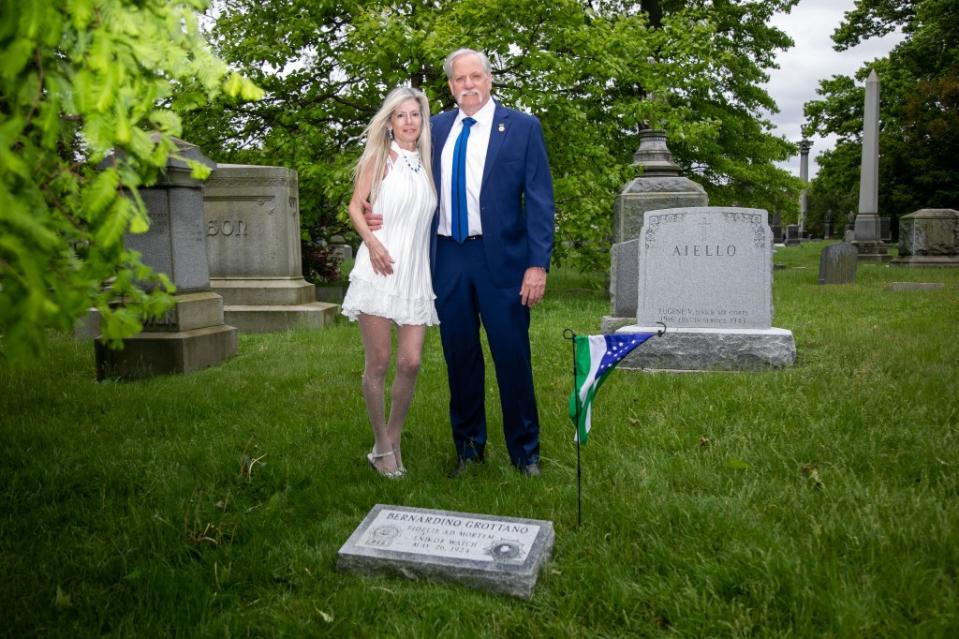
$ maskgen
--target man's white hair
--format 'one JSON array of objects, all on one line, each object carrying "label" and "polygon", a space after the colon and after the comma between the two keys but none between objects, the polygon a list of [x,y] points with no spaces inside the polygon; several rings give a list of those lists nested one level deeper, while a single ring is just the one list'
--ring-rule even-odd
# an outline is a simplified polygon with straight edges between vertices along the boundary
[{"label": "man's white hair", "polygon": [[448,80],[452,80],[452,65],[455,59],[463,55],[474,55],[479,58],[487,74],[492,74],[492,70],[490,62],[488,58],[484,53],[468,48],[461,48],[454,51],[447,56],[443,64],[443,68],[447,76]]}]

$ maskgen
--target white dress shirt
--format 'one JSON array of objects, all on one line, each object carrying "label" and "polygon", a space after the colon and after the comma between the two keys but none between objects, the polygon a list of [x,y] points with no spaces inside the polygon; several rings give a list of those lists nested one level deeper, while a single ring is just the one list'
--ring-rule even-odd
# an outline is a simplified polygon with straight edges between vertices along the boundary
[{"label": "white dress shirt", "polygon": [[[479,201],[488,146],[496,107],[494,101],[491,97],[484,106],[471,117],[476,121],[471,127],[467,145],[466,168],[467,205],[469,229],[467,236],[482,235],[482,227]],[[454,148],[458,137],[463,127],[462,120],[467,116],[460,110],[453,124],[442,151],[441,160],[441,213],[437,233],[441,235],[451,235],[451,183]]]}]

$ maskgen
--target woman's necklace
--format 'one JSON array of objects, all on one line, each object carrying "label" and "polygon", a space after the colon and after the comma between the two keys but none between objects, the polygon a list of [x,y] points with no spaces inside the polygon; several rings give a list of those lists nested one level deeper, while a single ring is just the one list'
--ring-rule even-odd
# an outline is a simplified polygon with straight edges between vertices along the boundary
[{"label": "woman's necklace", "polygon": [[422,163],[418,156],[415,164],[411,162],[406,153],[400,153],[408,167],[415,173],[419,173],[422,169]]}]

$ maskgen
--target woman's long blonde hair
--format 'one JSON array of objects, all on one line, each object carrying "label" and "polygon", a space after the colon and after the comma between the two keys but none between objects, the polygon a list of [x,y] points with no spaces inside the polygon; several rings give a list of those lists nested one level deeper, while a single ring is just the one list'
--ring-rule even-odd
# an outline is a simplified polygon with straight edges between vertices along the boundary
[{"label": "woman's long blonde hair", "polygon": [[409,87],[397,87],[388,94],[379,110],[374,116],[364,132],[367,139],[364,150],[353,171],[354,185],[367,167],[371,167],[373,177],[370,196],[370,204],[374,203],[379,193],[392,140],[390,133],[390,120],[394,111],[404,101],[414,99],[418,101],[421,113],[422,124],[417,146],[428,181],[435,194],[432,172],[430,120],[430,112],[428,99],[422,91]]}]

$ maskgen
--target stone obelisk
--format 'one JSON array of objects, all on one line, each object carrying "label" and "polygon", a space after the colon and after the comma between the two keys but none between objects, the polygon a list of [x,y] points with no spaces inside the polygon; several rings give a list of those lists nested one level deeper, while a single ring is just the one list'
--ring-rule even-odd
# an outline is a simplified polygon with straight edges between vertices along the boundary
[{"label": "stone obelisk", "polygon": [[858,257],[860,261],[886,261],[891,259],[886,245],[882,242],[880,220],[878,213],[879,135],[879,98],[880,86],[878,76],[873,68],[865,84],[865,91],[859,207],[859,212],[855,219],[854,238],[853,242],[859,253]]}]

